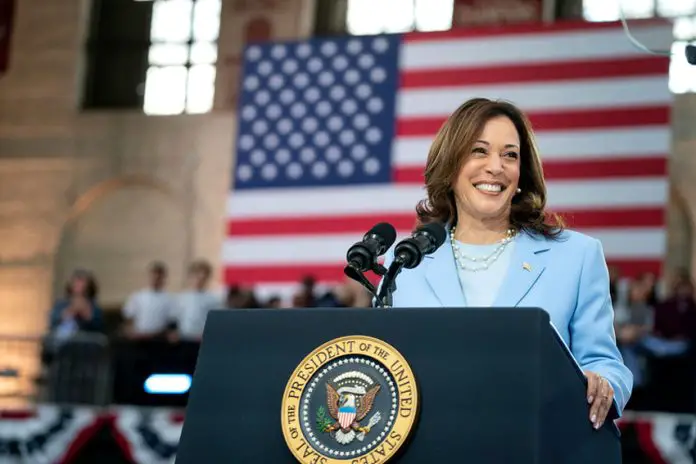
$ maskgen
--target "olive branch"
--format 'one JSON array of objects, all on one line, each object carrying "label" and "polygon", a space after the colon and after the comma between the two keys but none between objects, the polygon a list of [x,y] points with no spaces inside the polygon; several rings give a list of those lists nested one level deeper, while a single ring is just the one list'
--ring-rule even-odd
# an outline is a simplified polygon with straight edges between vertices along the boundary
[{"label": "olive branch", "polygon": [[320,406],[317,411],[316,416],[316,424],[318,429],[322,432],[326,432],[328,428],[332,426],[334,421],[327,415],[326,409],[322,406]]}]

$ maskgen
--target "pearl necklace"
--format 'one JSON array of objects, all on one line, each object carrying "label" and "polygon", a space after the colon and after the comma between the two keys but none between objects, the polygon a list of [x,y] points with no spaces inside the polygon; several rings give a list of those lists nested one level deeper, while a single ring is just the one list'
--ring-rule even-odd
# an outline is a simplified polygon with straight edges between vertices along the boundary
[{"label": "pearl necklace", "polygon": [[[464,254],[461,251],[455,240],[455,227],[453,227],[450,232],[451,244],[455,258],[459,266],[462,270],[476,272],[488,269],[500,256],[509,243],[513,240],[515,233],[514,229],[507,229],[506,237],[501,240],[495,250],[487,256],[479,257],[471,257]],[[465,260],[481,264],[477,266],[471,266],[466,263]]]}]

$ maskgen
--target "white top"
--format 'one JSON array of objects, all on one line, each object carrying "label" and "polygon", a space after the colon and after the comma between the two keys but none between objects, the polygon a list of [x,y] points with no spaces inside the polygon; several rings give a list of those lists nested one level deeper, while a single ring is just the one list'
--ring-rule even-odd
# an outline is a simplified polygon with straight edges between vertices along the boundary
[{"label": "white top", "polygon": [[[466,303],[470,307],[488,307],[492,305],[496,298],[508,270],[515,243],[512,239],[505,247],[498,258],[486,269],[477,271],[465,270],[456,262],[459,278]],[[457,241],[458,246],[461,254],[471,257],[486,257],[492,254],[500,244],[496,243],[488,245],[477,245],[467,244]],[[463,260],[468,268],[480,267],[482,263]]]},{"label": "white top", "polygon": [[179,333],[182,338],[191,338],[196,339],[202,336],[207,315],[210,310],[223,308],[223,302],[219,295],[208,291],[192,291],[183,292],[177,295],[174,310],[171,315],[171,319],[177,323]]},{"label": "white top", "polygon": [[128,299],[125,305],[122,309],[122,313],[125,318],[131,320],[133,325],[133,331],[138,334],[152,334],[160,332],[165,329],[170,317],[170,313],[173,309],[174,303],[173,297],[170,293],[162,291],[157,291],[150,288],[146,288],[132,294]]}]

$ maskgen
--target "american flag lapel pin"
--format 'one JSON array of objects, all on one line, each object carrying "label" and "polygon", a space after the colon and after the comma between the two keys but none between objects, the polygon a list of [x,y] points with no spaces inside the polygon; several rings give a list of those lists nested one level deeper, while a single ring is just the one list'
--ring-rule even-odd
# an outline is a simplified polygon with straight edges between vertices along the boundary
[{"label": "american flag lapel pin", "polygon": [[527,262],[523,262],[522,266],[526,271],[530,271],[532,270],[532,266],[528,263]]}]

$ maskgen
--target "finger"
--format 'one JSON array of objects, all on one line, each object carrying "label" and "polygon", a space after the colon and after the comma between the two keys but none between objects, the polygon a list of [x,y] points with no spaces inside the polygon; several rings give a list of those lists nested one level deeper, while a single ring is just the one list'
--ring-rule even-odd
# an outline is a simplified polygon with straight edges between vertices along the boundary
[{"label": "finger", "polygon": [[590,421],[596,426],[598,423],[598,419],[603,400],[602,394],[603,392],[603,382],[600,377],[595,377],[595,393],[593,397],[592,405],[590,409]]},{"label": "finger", "polygon": [[610,403],[610,391],[611,389],[607,381],[604,378],[601,382],[601,385],[598,389],[597,397],[592,409],[595,410],[591,414],[591,420],[595,428],[600,428],[603,424],[608,412]]},{"label": "finger", "polygon": [[602,405],[598,414],[597,415],[597,421],[595,426],[597,430],[598,429],[602,427],[605,421],[609,408],[609,402],[605,399],[602,400]]},{"label": "finger", "polygon": [[601,397],[602,398],[598,398],[599,406],[595,418],[593,422],[595,429],[599,429],[603,424],[607,415],[608,409],[608,402],[605,398]]},{"label": "finger", "polygon": [[606,386],[602,395],[602,406],[600,411],[598,414],[598,424],[597,428],[602,427],[608,414],[613,402],[613,398],[614,394],[610,384],[605,380],[605,384]]},{"label": "finger", "polygon": [[588,379],[587,398],[588,403],[592,404],[597,395],[598,381],[597,383],[598,377],[594,374],[590,373],[587,378]]}]

